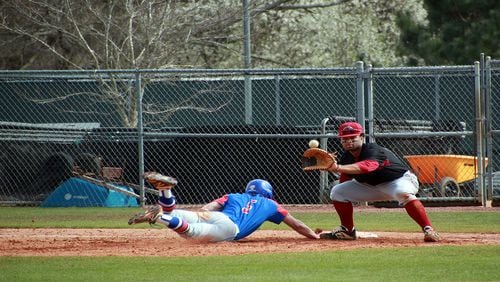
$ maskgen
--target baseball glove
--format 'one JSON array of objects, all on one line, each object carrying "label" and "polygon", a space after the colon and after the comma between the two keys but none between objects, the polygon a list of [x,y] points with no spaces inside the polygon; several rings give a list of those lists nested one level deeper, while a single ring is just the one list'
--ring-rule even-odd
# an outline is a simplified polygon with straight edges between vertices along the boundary
[{"label": "baseball glove", "polygon": [[330,153],[324,150],[317,148],[308,148],[303,154],[302,159],[302,167],[304,171],[321,170],[327,170],[336,165],[337,164],[336,157],[336,153]]},{"label": "baseball glove", "polygon": [[155,224],[158,218],[161,217],[162,213],[162,209],[160,205],[154,205],[145,209],[144,211],[137,213],[130,218],[128,222],[129,225],[147,222],[151,225]]}]

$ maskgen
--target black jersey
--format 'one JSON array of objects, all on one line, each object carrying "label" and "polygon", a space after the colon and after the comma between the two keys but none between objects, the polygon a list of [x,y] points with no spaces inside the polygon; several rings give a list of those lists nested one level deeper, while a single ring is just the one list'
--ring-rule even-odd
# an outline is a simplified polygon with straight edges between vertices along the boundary
[{"label": "black jersey", "polygon": [[391,181],[396,179],[402,177],[405,172],[409,170],[409,167],[397,156],[391,151],[375,143],[366,143],[362,145],[360,157],[356,160],[353,155],[346,151],[342,155],[338,163],[341,165],[347,165],[366,160],[373,160],[379,162],[379,167],[374,171],[364,174],[346,174],[348,177],[356,179],[358,182],[365,183],[372,185],[376,185],[382,183]]}]

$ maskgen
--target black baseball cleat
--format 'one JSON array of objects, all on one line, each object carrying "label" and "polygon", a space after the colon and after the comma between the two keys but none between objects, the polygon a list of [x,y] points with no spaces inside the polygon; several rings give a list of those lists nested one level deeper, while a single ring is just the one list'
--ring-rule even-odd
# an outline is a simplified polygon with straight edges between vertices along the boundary
[{"label": "black baseball cleat", "polygon": [[431,227],[426,227],[424,230],[424,241],[427,242],[437,242],[441,241],[441,237],[438,232],[437,232]]},{"label": "black baseball cleat", "polygon": [[340,226],[340,227],[330,232],[320,234],[320,238],[322,239],[337,240],[357,240],[356,231],[354,228],[352,231],[348,231],[344,226]]}]

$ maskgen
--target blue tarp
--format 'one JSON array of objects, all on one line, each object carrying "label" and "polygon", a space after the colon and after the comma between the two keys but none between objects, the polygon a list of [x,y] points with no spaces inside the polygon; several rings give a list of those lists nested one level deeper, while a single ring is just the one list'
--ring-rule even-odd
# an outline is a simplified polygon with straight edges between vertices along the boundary
[{"label": "blue tarp", "polygon": [[[72,177],[60,184],[41,204],[42,207],[138,207],[139,205],[137,199],[135,198],[116,191],[107,189],[82,179]],[[133,190],[129,187],[114,184],[127,191],[133,192]]]}]

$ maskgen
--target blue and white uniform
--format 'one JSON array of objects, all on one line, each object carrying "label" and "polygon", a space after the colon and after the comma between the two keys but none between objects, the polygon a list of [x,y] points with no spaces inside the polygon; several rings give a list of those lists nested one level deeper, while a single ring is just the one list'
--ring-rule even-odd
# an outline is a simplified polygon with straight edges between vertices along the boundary
[{"label": "blue and white uniform", "polygon": [[201,211],[197,212],[177,209],[175,209],[175,198],[170,191],[166,195],[163,191],[158,203],[163,207],[163,214],[158,221],[177,232],[180,236],[214,242],[239,240],[248,236],[256,230],[266,221],[272,222],[276,224],[280,224],[288,214],[288,211],[272,199],[272,190],[269,198],[263,196],[252,191],[245,193],[237,193],[227,194],[213,201],[221,208],[219,211]]},{"label": "blue and white uniform", "polygon": [[269,221],[279,225],[289,213],[283,207],[273,200],[259,195],[253,196],[249,194],[229,194],[216,200],[220,204],[223,206],[222,213],[229,217],[229,219],[238,227],[239,232],[234,239],[238,240],[246,237],[259,228],[265,221]]}]

